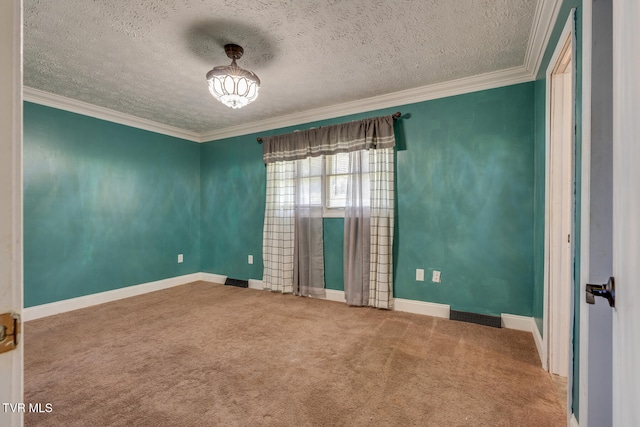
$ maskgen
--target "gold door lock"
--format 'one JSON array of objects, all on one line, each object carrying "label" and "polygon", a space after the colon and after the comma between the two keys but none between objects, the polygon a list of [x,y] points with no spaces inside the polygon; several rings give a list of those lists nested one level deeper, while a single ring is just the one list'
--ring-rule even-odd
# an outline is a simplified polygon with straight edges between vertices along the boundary
[{"label": "gold door lock", "polygon": [[16,348],[18,344],[18,335],[20,331],[20,318],[18,314],[10,313],[0,314],[0,353],[8,352]]}]

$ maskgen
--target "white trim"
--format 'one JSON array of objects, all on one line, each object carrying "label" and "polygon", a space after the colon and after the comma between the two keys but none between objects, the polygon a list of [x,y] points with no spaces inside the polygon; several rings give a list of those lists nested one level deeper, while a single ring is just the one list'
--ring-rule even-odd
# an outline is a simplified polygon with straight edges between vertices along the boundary
[{"label": "white trim", "polygon": [[533,81],[533,77],[524,67],[520,66],[508,69],[421,87],[354,101],[336,105],[309,110],[232,127],[212,131],[201,134],[201,138],[203,142],[216,140],[297,125],[354,114],[399,106],[452,96]]},{"label": "white trim", "polygon": [[197,142],[202,142],[198,133],[186,130],[156,122],[95,105],[25,86],[24,85],[23,90],[24,101],[27,101],[87,116],[157,133]]},{"label": "white trim", "polygon": [[546,353],[546,347],[542,336],[534,320],[534,327],[532,333],[541,362],[543,370],[548,370],[547,358]]},{"label": "white trim", "polygon": [[25,86],[23,90],[24,100],[43,105],[104,120],[196,142],[205,142],[297,125],[354,114],[442,98],[522,83],[534,80],[534,76],[522,66],[421,87],[306,111],[299,112],[288,115],[201,133],[185,130],[80,101]]},{"label": "white trim", "polygon": [[541,0],[537,4],[527,50],[525,57],[525,69],[532,75],[534,80],[537,76],[556,21],[562,4],[561,0]]},{"label": "white trim", "polygon": [[302,124],[354,114],[405,105],[522,83],[536,80],[541,64],[562,4],[562,0],[540,0],[536,9],[524,63],[522,66],[420,87],[345,103],[292,114],[212,131],[200,134],[201,142],[211,141]]},{"label": "white trim", "polygon": [[543,369],[547,369],[542,337],[535,321],[533,317],[515,315],[502,313],[501,315],[503,328],[518,330],[527,332],[531,332],[535,343],[536,347]]},{"label": "white trim", "polygon": [[202,273],[191,274],[180,276],[112,290],[46,304],[25,308],[23,311],[23,320],[28,321],[75,310],[118,300],[151,292],[169,288],[197,281],[202,280]]},{"label": "white trim", "polygon": [[437,303],[395,298],[393,302],[393,310],[398,311],[411,313],[443,318],[450,318],[450,305]]},{"label": "white trim", "polygon": [[[544,282],[543,305],[543,329],[544,333],[543,346],[543,354],[545,358],[543,364],[548,370],[549,340],[549,273],[550,231],[549,227],[550,221],[550,188],[551,184],[550,173],[550,122],[551,112],[550,104],[551,94],[550,75],[561,53],[564,42],[570,34],[573,34],[573,29],[575,9],[572,9],[563,28],[553,55],[549,63],[545,74],[546,78],[545,99],[545,214],[544,229],[545,233],[544,238]],[[572,58],[572,62],[574,65],[577,59],[575,55],[575,41],[572,41],[573,45]],[[575,90],[574,93],[573,105],[575,105]]]},{"label": "white trim", "polygon": [[346,303],[346,301],[344,291],[328,289],[325,289],[325,297],[321,298],[323,299],[331,301]]},{"label": "white trim", "polygon": [[344,218],[344,209],[342,208],[334,208],[328,209],[330,208],[323,207],[323,218]]},{"label": "white trim", "polygon": [[[579,294],[584,295],[583,285],[588,281],[590,269],[590,205],[591,187],[590,183],[591,169],[591,113],[592,93],[591,89],[592,79],[592,0],[587,0],[582,3],[582,133],[581,141],[582,153],[581,163],[582,167],[581,180],[582,189],[581,194],[581,237],[580,258],[581,262]],[[588,406],[589,332],[589,310],[585,298],[580,298],[580,337],[579,370],[579,388],[578,392],[579,404],[579,417],[583,422],[583,427],[588,427]],[[572,424],[576,415],[572,414]]]},{"label": "white trim", "polygon": [[524,316],[502,313],[501,315],[502,327],[504,328],[517,330],[529,332],[533,332],[537,327],[533,318],[533,317]]},{"label": "white trim", "polygon": [[569,424],[569,427],[580,427],[578,422],[576,418],[575,419],[575,414],[572,413],[571,416]]},{"label": "white trim", "polygon": [[[393,311],[405,312],[430,316],[434,317],[449,318],[450,309],[450,305],[422,301],[394,298],[393,303]],[[325,297],[320,297],[320,299],[341,302],[345,303],[345,298],[344,291],[328,289],[325,289]]]},{"label": "white trim", "polygon": [[484,90],[507,86],[535,80],[561,6],[561,0],[540,0],[537,5],[523,65],[517,67],[420,87],[354,101],[291,114],[236,126],[200,133],[178,128],[40,90],[28,87],[23,88],[24,100],[104,120],[196,142],[205,142],[297,125],[354,114],[399,106]]},{"label": "white trim", "polygon": [[206,273],[202,272],[200,273],[196,273],[199,274],[198,279],[199,280],[210,282],[212,283],[223,284],[225,283],[228,276],[210,273]]},{"label": "white trim", "polygon": [[249,279],[248,284],[248,288],[253,289],[259,290],[263,290],[264,288],[264,284],[262,280]]}]

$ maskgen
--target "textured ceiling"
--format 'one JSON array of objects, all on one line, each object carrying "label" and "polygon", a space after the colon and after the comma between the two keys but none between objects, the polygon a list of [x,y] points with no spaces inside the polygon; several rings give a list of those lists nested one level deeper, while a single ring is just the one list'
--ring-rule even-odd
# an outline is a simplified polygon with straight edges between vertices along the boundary
[{"label": "textured ceiling", "polygon": [[[536,9],[537,0],[275,0],[24,0],[24,85],[30,87],[193,132],[202,133],[299,112],[523,65]],[[259,98],[252,104],[236,111],[223,105],[209,95],[205,75],[213,66],[230,64],[222,48],[227,42],[243,45],[245,53],[237,65],[255,72],[262,81]]]}]

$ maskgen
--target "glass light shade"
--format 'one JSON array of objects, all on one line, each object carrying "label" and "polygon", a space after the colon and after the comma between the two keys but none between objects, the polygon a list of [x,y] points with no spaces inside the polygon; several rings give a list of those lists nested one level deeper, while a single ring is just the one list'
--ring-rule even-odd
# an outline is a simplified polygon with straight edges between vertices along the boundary
[{"label": "glass light shade", "polygon": [[232,65],[226,66],[219,66],[214,68],[208,72],[206,77],[208,81],[209,90],[212,96],[224,104],[232,108],[237,109],[247,105],[252,102],[257,98],[260,85],[260,80],[253,72],[245,70],[237,66],[234,58]]}]

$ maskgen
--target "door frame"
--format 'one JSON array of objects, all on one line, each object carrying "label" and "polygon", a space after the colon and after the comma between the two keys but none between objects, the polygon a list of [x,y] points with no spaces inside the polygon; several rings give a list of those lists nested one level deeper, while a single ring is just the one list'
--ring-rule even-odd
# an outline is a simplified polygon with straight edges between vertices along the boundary
[{"label": "door frame", "polygon": [[[558,186],[559,175],[552,177],[550,171],[550,166],[552,161],[551,140],[551,90],[552,74],[568,40],[570,40],[572,76],[571,101],[572,108],[571,121],[572,129],[575,129],[576,77],[576,62],[575,9],[572,9],[567,19],[546,71],[545,124],[545,226],[544,249],[544,288],[543,311],[543,346],[542,363],[544,369],[550,370],[549,362],[551,352],[554,346],[567,345],[567,385],[572,383],[572,362],[573,356],[571,339],[561,342],[554,337],[550,330],[551,324],[550,317],[554,315],[554,311],[550,305],[550,299],[559,297],[556,291],[550,288],[550,280],[551,268],[550,263],[551,243],[551,188]],[[571,241],[570,248],[570,261],[575,259],[574,231],[575,225],[575,195],[572,191],[570,204],[572,212],[570,226]],[[570,283],[568,307],[561,308],[568,311],[569,316],[568,333],[570,338],[573,317],[574,277],[570,273]],[[569,166],[571,170],[571,181],[575,187],[575,155],[576,137],[575,132],[571,132],[571,162]],[[571,387],[567,387],[568,391],[567,402],[568,418],[571,412]],[[555,313],[556,318],[559,313]]]},{"label": "door frame", "polygon": [[[2,167],[0,169],[0,203],[2,207],[0,229],[1,240],[0,281],[0,312],[11,311],[21,315],[23,304],[23,222],[22,209],[23,203],[22,170],[22,17],[23,5],[21,0],[1,2],[0,7],[2,26],[0,40],[0,55],[2,59],[0,66],[0,85],[2,92],[10,95],[0,99],[0,131]],[[23,403],[23,334],[19,333],[17,349],[0,355],[1,402]],[[0,411],[0,425],[23,426],[23,412],[0,410]]]}]

